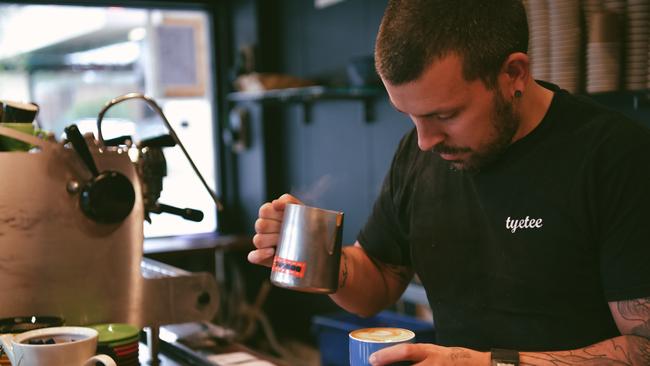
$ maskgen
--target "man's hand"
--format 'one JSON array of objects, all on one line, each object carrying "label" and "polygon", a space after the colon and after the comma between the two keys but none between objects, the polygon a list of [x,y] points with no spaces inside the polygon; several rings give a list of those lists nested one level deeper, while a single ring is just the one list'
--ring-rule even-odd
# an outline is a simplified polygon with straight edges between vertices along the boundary
[{"label": "man's hand", "polygon": [[385,365],[403,361],[410,361],[417,365],[428,365],[443,366],[447,365],[470,366],[488,366],[490,363],[490,352],[480,352],[465,348],[453,347],[444,347],[431,344],[400,344],[377,351],[370,356],[370,363],[374,366]]},{"label": "man's hand", "polygon": [[289,194],[285,194],[277,199],[263,204],[259,210],[259,216],[255,223],[255,228],[256,234],[253,238],[253,244],[258,249],[251,251],[248,255],[249,262],[270,267],[272,263],[278,241],[284,213],[285,207],[287,203],[303,204],[301,201]]}]

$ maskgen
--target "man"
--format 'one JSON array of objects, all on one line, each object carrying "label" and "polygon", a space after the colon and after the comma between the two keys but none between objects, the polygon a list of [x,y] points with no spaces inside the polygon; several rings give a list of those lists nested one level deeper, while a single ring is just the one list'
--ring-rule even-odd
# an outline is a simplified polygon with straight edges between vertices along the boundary
[{"label": "man", "polygon": [[[375,53],[377,69],[395,108],[411,118],[416,128],[402,139],[372,213],[354,245],[343,249],[339,290],[330,297],[343,308],[361,315],[372,315],[398,300],[415,271],[425,287],[435,320],[438,344],[399,345],[376,352],[369,360],[376,366],[404,360],[430,365],[486,365],[493,364],[554,365],[650,365],[650,189],[650,135],[647,130],[619,115],[531,77],[527,46],[528,32],[525,12],[519,0],[390,0],[378,34]],[[249,262],[271,265],[285,204],[298,199],[287,194],[261,207]]]}]

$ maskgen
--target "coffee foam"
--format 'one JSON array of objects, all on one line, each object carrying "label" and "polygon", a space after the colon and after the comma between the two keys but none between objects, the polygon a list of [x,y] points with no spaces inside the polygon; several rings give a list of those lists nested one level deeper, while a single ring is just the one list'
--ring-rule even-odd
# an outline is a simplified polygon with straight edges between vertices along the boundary
[{"label": "coffee foam", "polygon": [[350,337],[359,341],[372,342],[398,342],[407,341],[413,338],[415,335],[412,331],[400,328],[380,327],[378,328],[367,328],[355,330],[350,333]]}]

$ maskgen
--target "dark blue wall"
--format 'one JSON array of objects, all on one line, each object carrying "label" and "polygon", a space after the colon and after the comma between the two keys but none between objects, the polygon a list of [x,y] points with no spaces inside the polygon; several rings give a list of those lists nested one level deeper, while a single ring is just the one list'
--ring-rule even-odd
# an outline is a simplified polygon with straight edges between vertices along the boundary
[{"label": "dark blue wall", "polygon": [[[313,105],[312,123],[304,124],[300,106],[290,107],[285,116],[287,144],[284,160],[287,164],[287,175],[288,189],[312,205],[345,212],[344,243],[353,243],[359,230],[367,218],[396,146],[401,136],[412,127],[409,120],[396,112],[390,107],[387,97],[382,95],[373,107],[377,119],[369,123],[365,122],[362,103],[353,101],[325,101]],[[370,0],[349,0],[324,9],[315,9],[312,1],[296,0],[281,1],[284,10],[281,37],[282,41],[283,72],[306,77],[322,77],[334,84],[343,84],[347,82],[345,67],[351,58],[373,54],[374,41],[386,1]]]},{"label": "dark blue wall", "polygon": [[[373,105],[375,120],[369,123],[365,121],[363,104],[359,101],[341,100],[318,101],[312,105],[311,122],[305,123],[302,105],[295,104],[272,108],[249,105],[259,119],[253,121],[253,144],[250,150],[239,155],[239,178],[242,202],[251,228],[262,196],[271,199],[284,192],[294,193],[307,204],[345,212],[344,243],[353,243],[369,213],[399,139],[413,126],[409,120],[392,109],[384,92]],[[275,72],[322,81],[330,85],[340,86],[347,84],[346,65],[352,58],[372,54],[375,37],[386,1],[373,0],[350,0],[322,9],[315,9],[313,1],[297,0],[272,1],[272,6],[258,1],[257,16],[261,23],[266,13],[273,11],[273,20],[265,20],[265,28],[258,28],[258,69],[265,70],[270,63],[275,66]],[[238,39],[250,42],[252,38],[239,35]],[[239,14],[245,14],[249,6],[245,4]],[[265,135],[264,141],[260,141],[260,133]]]},{"label": "dark blue wall", "polygon": [[[243,231],[253,233],[259,205],[286,192],[294,193],[307,204],[345,212],[344,243],[353,243],[368,215],[399,140],[412,126],[410,120],[394,111],[383,91],[373,105],[375,120],[369,123],[365,121],[363,104],[359,101],[343,100],[318,101],[312,106],[310,123],[305,123],[302,106],[295,104],[269,106],[256,103],[239,103],[251,111],[251,147],[236,155],[235,173],[239,197],[238,220]],[[321,10],[314,9],[313,0],[239,0],[233,3],[233,46],[235,50],[245,44],[256,44],[256,70],[323,80],[339,86],[347,82],[345,68],[350,58],[372,54],[375,37],[386,1],[373,0],[349,0]],[[301,293],[274,287],[265,303],[264,309],[279,333],[291,334],[305,339],[310,337],[311,316],[339,310],[326,296]],[[250,264],[246,269],[250,293],[254,296],[257,283],[269,277],[268,270]],[[286,303],[295,304],[287,312]]]}]

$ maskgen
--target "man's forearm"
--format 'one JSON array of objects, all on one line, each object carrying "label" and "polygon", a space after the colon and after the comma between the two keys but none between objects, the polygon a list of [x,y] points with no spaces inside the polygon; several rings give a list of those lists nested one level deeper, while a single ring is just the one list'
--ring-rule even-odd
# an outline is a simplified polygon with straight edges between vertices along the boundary
[{"label": "man's forearm", "polygon": [[650,365],[650,340],[646,338],[637,336],[627,335],[606,340],[584,348],[568,351],[546,352],[522,352],[520,355],[520,366],[561,366],[577,365],[600,366],[612,366],[622,365],[637,366]]},{"label": "man's forearm", "polygon": [[370,316],[382,310],[397,300],[405,288],[403,282],[408,283],[413,273],[405,269],[402,274],[399,268],[388,273],[383,267],[382,269],[367,256],[361,247],[357,246],[343,247],[340,266],[339,285],[337,292],[331,295],[332,300],[347,311],[363,316]]}]

